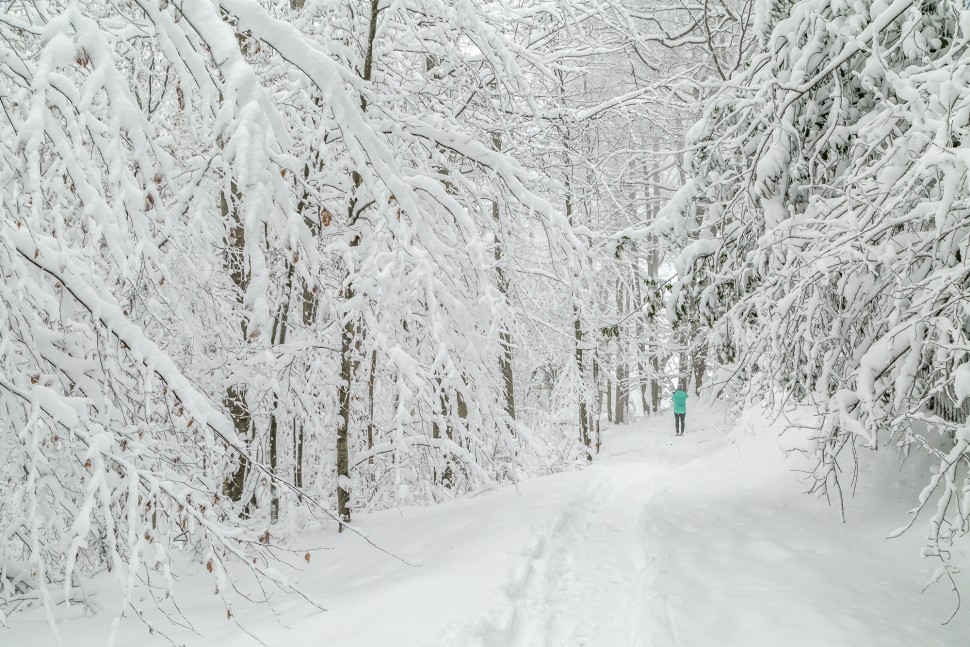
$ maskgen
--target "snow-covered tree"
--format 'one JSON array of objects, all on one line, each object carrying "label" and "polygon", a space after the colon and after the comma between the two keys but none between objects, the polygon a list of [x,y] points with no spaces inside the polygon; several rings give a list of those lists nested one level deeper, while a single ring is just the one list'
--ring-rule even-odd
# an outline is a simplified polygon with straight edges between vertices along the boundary
[{"label": "snow-covered tree", "polygon": [[649,379],[653,408],[670,352],[657,306],[660,241],[643,233],[680,162],[663,147],[678,140],[686,106],[701,96],[695,81],[726,60],[725,75],[739,65],[745,15],[729,3],[688,8],[658,0],[650,13],[592,0],[427,0],[340,2],[229,0],[52,0],[41,3],[4,3],[0,16],[0,448],[10,458],[0,470],[0,614],[41,603],[55,626],[58,603],[86,600],[90,575],[107,568],[125,591],[126,611],[151,622],[139,592],[157,593],[166,606],[180,568],[206,569],[230,609],[237,584],[250,576],[289,588],[270,566],[294,528],[318,521],[343,530],[356,512],[403,503],[427,503],[582,462],[595,455],[601,419],[646,410]]},{"label": "snow-covered tree", "polygon": [[54,622],[58,601],[84,599],[88,575],[106,566],[122,584],[130,610],[141,616],[138,588],[171,594],[181,552],[211,572],[228,607],[241,570],[288,588],[269,566],[280,519],[302,506],[314,517],[347,521],[352,511],[401,501],[424,502],[515,478],[521,469],[551,469],[547,454],[568,463],[576,454],[567,438],[538,441],[516,418],[514,332],[522,329],[509,302],[518,286],[507,259],[535,252],[536,238],[515,239],[518,230],[545,232],[540,244],[552,263],[575,266],[588,249],[553,198],[559,185],[513,156],[510,133],[522,121],[542,123],[544,107],[531,86],[578,53],[542,50],[546,35],[580,19],[556,3],[258,3],[253,0],[13,3],[0,12],[0,143],[3,216],[0,220],[0,445],[7,455],[0,492],[0,609],[4,613],[41,602]]},{"label": "snow-covered tree", "polygon": [[948,564],[951,543],[970,531],[970,428],[960,404],[970,393],[970,343],[968,321],[968,171],[966,151],[970,136],[970,78],[966,45],[970,32],[970,16],[962,2],[798,0],[759,3],[755,22],[762,50],[712,100],[692,132],[688,180],[667,209],[663,231],[683,248],[674,307],[694,307],[713,328],[712,347],[722,372],[715,388],[769,399],[780,413],[788,405],[809,405],[821,414],[812,436],[817,460],[816,491],[842,503],[843,481],[861,452],[892,444],[905,452],[918,445],[939,459],[939,467],[919,497],[913,518],[926,509],[929,525],[926,553],[942,560],[934,579],[953,579],[956,571]]},{"label": "snow-covered tree", "polygon": [[[286,215],[289,193],[280,171],[296,164],[286,156],[287,136],[227,17],[211,2],[182,7],[157,2],[79,3],[10,6],[0,16],[2,36],[0,147],[4,161],[0,231],[0,405],[5,456],[0,514],[0,598],[4,612],[40,601],[53,623],[57,601],[85,600],[86,574],[106,566],[126,592],[127,611],[142,615],[134,590],[141,586],[170,595],[174,553],[189,553],[210,571],[225,596],[227,563],[236,561],[262,579],[280,581],[267,566],[266,545],[239,523],[239,509],[223,488],[242,456],[266,479],[272,470],[254,457],[219,403],[225,390],[211,375],[228,338],[240,336],[234,291],[243,290],[246,338],[260,344],[269,340],[271,318],[266,245],[287,256],[300,254],[307,232]],[[248,237],[228,264],[245,267],[246,283],[231,281],[220,251],[239,225],[265,233]],[[232,195],[233,205],[220,211],[220,195]]]}]

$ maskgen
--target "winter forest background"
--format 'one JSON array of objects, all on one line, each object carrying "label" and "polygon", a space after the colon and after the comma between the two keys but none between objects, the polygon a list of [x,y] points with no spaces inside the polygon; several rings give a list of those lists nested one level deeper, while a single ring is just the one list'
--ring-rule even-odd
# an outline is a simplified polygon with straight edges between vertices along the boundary
[{"label": "winter forest background", "polygon": [[179,617],[179,572],[205,568],[230,617],[253,602],[238,589],[247,581],[302,596],[276,566],[306,527],[357,533],[356,516],[401,505],[432,504],[596,462],[603,429],[664,408],[672,386],[683,378],[694,393],[741,408],[760,403],[810,442],[812,492],[850,514],[858,466],[870,461],[929,454],[937,466],[911,494],[915,511],[898,525],[922,535],[942,587],[968,590],[950,556],[970,532],[970,338],[970,11],[958,0],[214,0],[0,0],[0,626],[27,609],[42,609],[52,624],[65,600],[84,605],[90,582],[108,576],[124,596],[128,614],[163,632],[154,609]]}]

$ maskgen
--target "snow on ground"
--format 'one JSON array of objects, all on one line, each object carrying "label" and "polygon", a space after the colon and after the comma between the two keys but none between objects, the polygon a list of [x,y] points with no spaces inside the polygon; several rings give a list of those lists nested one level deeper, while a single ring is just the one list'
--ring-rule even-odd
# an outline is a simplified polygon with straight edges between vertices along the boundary
[{"label": "snow on ground", "polygon": [[[943,627],[955,601],[941,585],[920,593],[935,564],[919,557],[920,526],[896,541],[883,538],[903,520],[914,491],[883,470],[867,470],[858,498],[848,504],[848,524],[841,523],[835,510],[801,492],[805,489],[782,458],[777,434],[752,414],[736,427],[716,412],[692,406],[685,437],[675,438],[669,414],[610,430],[598,463],[584,472],[557,475],[435,507],[392,510],[364,517],[359,524],[377,544],[417,566],[408,566],[350,535],[307,539],[334,549],[315,553],[307,570],[298,577],[306,591],[330,610],[324,614],[280,597],[278,618],[265,608],[247,609],[238,621],[267,645],[293,647],[588,647],[965,646],[970,642],[970,608]],[[259,643],[226,619],[210,592],[201,588],[184,606],[200,635],[170,630],[174,642],[196,647],[245,647]],[[91,618],[73,617],[60,625],[69,647],[103,646],[111,619],[107,612]],[[54,643],[40,614],[17,617],[11,630],[0,630],[0,645],[39,647]],[[157,637],[148,641],[140,624],[124,621],[119,646],[167,644]]]},{"label": "snow on ground", "polygon": [[[321,612],[301,601],[277,594],[275,608],[236,605],[232,623],[212,592],[211,578],[182,579],[178,585],[181,609],[191,620],[196,633],[174,629],[163,622],[157,624],[176,644],[191,647],[256,647],[262,643],[271,647],[414,647],[436,644],[436,638],[447,625],[464,621],[501,602],[501,590],[516,559],[516,551],[566,506],[569,495],[588,477],[584,472],[558,474],[474,497],[430,507],[406,507],[363,516],[354,522],[376,544],[397,557],[381,552],[351,533],[303,537],[302,545],[329,547],[311,554],[311,563],[295,576],[291,570],[283,573],[328,611]],[[104,612],[88,619],[75,607],[60,627],[66,647],[103,647],[109,634],[113,607],[100,599]],[[55,647],[42,612],[13,617],[11,630],[0,629],[0,647]],[[160,637],[148,637],[142,624],[126,617],[116,647],[167,647],[171,644]]]},{"label": "snow on ground", "polygon": [[892,542],[883,538],[902,523],[914,489],[892,487],[893,481],[874,470],[855,504],[849,503],[848,524],[841,523],[835,510],[801,493],[804,489],[783,459],[777,435],[754,416],[730,436],[723,430],[733,426],[712,411],[693,407],[685,437],[673,437],[671,416],[656,417],[613,431],[585,487],[532,556],[531,569],[523,569],[509,590],[505,609],[470,625],[452,644],[488,647],[669,646],[920,646],[970,644],[970,611],[966,610],[945,628],[941,623],[950,615],[954,601],[942,586],[919,593],[936,565],[919,557],[920,529]]}]

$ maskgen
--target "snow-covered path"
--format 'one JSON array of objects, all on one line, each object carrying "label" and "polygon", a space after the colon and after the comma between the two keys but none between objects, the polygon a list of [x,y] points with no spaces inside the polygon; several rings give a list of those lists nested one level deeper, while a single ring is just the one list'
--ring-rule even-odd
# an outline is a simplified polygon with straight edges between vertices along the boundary
[{"label": "snow-covered path", "polygon": [[589,480],[556,521],[548,535],[535,542],[530,558],[508,589],[514,613],[487,619],[478,626],[478,637],[485,645],[614,645],[618,647],[643,645],[651,623],[647,622],[649,578],[642,512],[654,493],[656,477],[643,471],[641,463],[631,462],[593,471]]},{"label": "snow-covered path", "polygon": [[544,537],[534,542],[527,566],[520,567],[507,591],[506,609],[470,625],[453,643],[497,647],[563,647],[858,646],[969,645],[970,614],[962,613],[948,626],[942,626],[954,602],[942,586],[920,593],[933,565],[918,558],[919,532],[891,542],[883,537],[901,521],[908,501],[875,471],[850,510],[849,524],[842,524],[831,507],[803,495],[793,473],[781,462],[776,436],[726,436],[724,420],[709,410],[688,417],[688,435],[676,439],[665,416],[614,430],[588,479]]},{"label": "snow-covered path", "polygon": [[[247,609],[240,626],[228,621],[203,574],[182,579],[180,589],[197,633],[172,630],[171,638],[188,647],[596,647],[967,647],[970,643],[970,609],[964,609],[947,627],[941,624],[953,609],[954,598],[941,586],[919,593],[935,564],[919,557],[920,527],[892,542],[883,538],[902,521],[915,493],[913,487],[900,487],[893,460],[862,475],[860,494],[848,505],[849,523],[841,524],[835,510],[807,496],[791,470],[799,465],[783,462],[776,432],[753,416],[745,423],[759,433],[729,432],[735,425],[716,413],[693,406],[685,437],[675,438],[669,416],[653,417],[608,431],[602,454],[588,470],[533,479],[518,486],[429,507],[409,507],[363,516],[357,521],[376,543],[414,565],[410,566],[349,535],[295,533],[292,541],[333,548],[315,553],[311,564],[295,576],[302,588],[329,610],[321,613],[290,599],[278,598],[274,612],[265,606]],[[111,597],[101,597],[104,612],[88,618],[76,608],[63,610],[62,635],[71,635],[70,647],[102,647],[111,628]],[[42,615],[31,611],[0,632],[1,647],[54,646]],[[122,624],[117,647],[169,645],[161,636],[148,637],[142,625],[128,617]]]}]

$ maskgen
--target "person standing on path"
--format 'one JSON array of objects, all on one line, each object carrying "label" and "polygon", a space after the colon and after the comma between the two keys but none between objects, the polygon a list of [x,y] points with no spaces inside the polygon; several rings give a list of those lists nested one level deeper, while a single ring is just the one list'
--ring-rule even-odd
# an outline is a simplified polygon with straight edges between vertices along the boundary
[{"label": "person standing on path", "polygon": [[674,407],[675,423],[675,431],[677,436],[682,436],[685,429],[686,403],[689,394],[683,388],[679,387],[672,395]]}]

